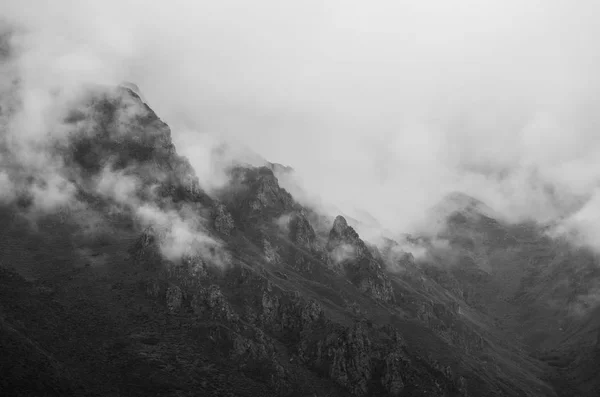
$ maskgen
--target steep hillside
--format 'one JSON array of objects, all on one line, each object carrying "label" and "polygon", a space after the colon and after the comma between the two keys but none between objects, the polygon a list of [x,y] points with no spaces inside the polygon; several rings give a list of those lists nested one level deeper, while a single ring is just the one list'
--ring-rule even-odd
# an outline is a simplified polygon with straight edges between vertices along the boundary
[{"label": "steep hillside", "polygon": [[[597,353],[600,322],[598,302],[598,284],[600,280],[600,263],[597,254],[584,247],[577,247],[563,239],[549,237],[543,228],[532,223],[508,224],[488,216],[482,211],[474,211],[470,208],[455,208],[449,212],[445,226],[437,237],[448,241],[449,247],[442,249],[432,249],[430,258],[423,266],[434,280],[486,316],[487,321],[503,330],[504,340],[514,335],[518,344],[532,356],[547,362],[552,368],[546,376],[563,395],[596,395],[600,390],[600,378],[597,374],[599,362]],[[444,260],[444,254],[452,253],[453,261]]]},{"label": "steep hillside", "polygon": [[[314,209],[304,207],[280,185],[276,173],[294,171],[273,163],[260,167],[232,165],[227,186],[210,196],[203,190],[188,160],[177,154],[167,125],[129,88],[99,89],[71,110],[64,122],[69,135],[52,145],[49,153],[64,160],[57,172],[75,188],[69,204],[40,211],[31,190],[44,182],[19,165],[19,158],[3,157],[3,166],[19,193],[3,206],[0,239],[0,340],[3,352],[0,362],[1,395],[190,396],[194,395],[253,396],[545,396],[568,395],[568,377],[585,376],[581,369],[595,358],[583,355],[557,375],[556,361],[541,351],[564,357],[583,346],[565,344],[548,325],[552,318],[568,318],[567,313],[551,308],[551,299],[571,299],[589,291],[582,281],[596,275],[590,262],[574,268],[569,282],[584,287],[560,289],[561,264],[555,243],[526,226],[507,226],[472,209],[468,215],[453,211],[443,236],[451,249],[440,250],[431,244],[426,262],[419,262],[393,242],[378,248],[366,243],[342,215],[330,222]],[[582,318],[569,324],[555,324],[585,340],[596,325]],[[589,374],[581,395],[596,387]]]}]

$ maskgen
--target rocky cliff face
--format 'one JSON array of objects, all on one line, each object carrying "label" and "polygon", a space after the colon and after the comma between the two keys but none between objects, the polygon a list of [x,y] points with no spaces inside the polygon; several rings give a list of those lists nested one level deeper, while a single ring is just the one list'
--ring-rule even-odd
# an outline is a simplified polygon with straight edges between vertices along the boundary
[{"label": "rocky cliff face", "polygon": [[316,268],[328,266],[326,255],[322,245],[318,240],[315,232],[312,226],[306,217],[305,212],[303,210],[292,213],[287,225],[289,239],[293,244],[289,247],[287,257],[287,263],[300,272],[311,274]]},{"label": "rocky cliff face", "polygon": [[221,194],[228,202],[234,216],[244,223],[264,217],[271,218],[279,216],[290,210],[294,207],[294,201],[292,197],[285,189],[281,188],[271,169],[267,167],[249,168],[238,166],[232,169],[230,173],[231,179],[230,187]]},{"label": "rocky cliff face", "polygon": [[[290,293],[272,284],[267,278],[248,269],[240,268],[226,276],[226,285],[237,285],[237,293],[227,298],[217,284],[185,290],[165,282],[161,293],[155,293],[162,288],[151,287],[152,296],[163,301],[168,311],[172,313],[190,310],[200,319],[218,320],[228,327],[219,331],[218,338],[229,344],[232,357],[242,358],[255,367],[257,361],[269,367],[270,381],[280,390],[292,390],[289,380],[294,370],[285,367],[290,363],[307,367],[325,376],[354,396],[377,395],[400,396],[407,387],[412,390],[420,385],[421,390],[444,395],[462,395],[456,386],[452,375],[444,374],[421,363],[416,364],[406,350],[406,345],[399,333],[392,327],[375,327],[362,321],[348,327],[329,320],[320,303],[313,299],[306,300],[296,293]],[[284,364],[272,348],[281,342],[291,359]],[[244,305],[237,308],[231,303],[243,299]],[[429,377],[431,384],[423,380],[423,376]]]},{"label": "rocky cliff face", "polygon": [[197,203],[210,206],[213,200],[200,188],[198,180],[192,167],[187,159],[178,155],[172,142],[170,128],[132,91],[123,87],[113,90],[103,91],[91,94],[88,100],[72,111],[65,121],[70,132],[67,139],[56,145],[57,153],[61,155],[65,164],[64,170],[68,177],[78,182],[83,189],[89,182],[104,176],[105,172],[118,173],[125,177],[135,178],[141,182],[136,193],[141,196],[148,195],[147,187],[153,187],[156,195],[174,202]]},{"label": "rocky cliff face", "polygon": [[227,236],[229,236],[234,228],[235,224],[233,218],[224,205],[220,203],[215,205],[214,214],[214,226],[217,231]]},{"label": "rocky cliff face", "polygon": [[367,293],[377,299],[386,302],[393,302],[395,298],[389,279],[383,270],[382,263],[376,260],[371,252],[353,228],[349,226],[346,221],[342,216],[338,216],[335,220],[332,228],[330,232],[327,244],[327,249],[334,263],[343,268],[352,282],[358,287],[360,291]]}]

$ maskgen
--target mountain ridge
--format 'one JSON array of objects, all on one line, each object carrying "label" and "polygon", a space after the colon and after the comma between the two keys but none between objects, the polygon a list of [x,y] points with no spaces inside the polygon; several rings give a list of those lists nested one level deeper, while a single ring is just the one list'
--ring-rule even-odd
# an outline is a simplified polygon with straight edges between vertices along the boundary
[{"label": "mountain ridge", "polygon": [[[489,291],[498,283],[514,247],[521,247],[521,262],[535,259],[525,241],[546,255],[554,242],[538,233],[485,216],[469,216],[484,204],[470,200],[449,210],[436,238],[447,242],[444,246],[426,245],[426,256],[416,259],[391,239],[388,246],[378,247],[365,242],[341,214],[324,227],[313,223],[324,216],[313,208],[302,206],[279,182],[276,174],[293,170],[271,162],[261,167],[236,165],[229,170],[229,184],[210,195],[203,190],[189,160],[177,154],[169,128],[134,91],[126,87],[96,93],[65,119],[71,133],[55,147],[64,162],[60,170],[75,192],[66,212],[53,207],[37,217],[35,230],[21,222],[37,204],[30,194],[35,183],[9,175],[24,192],[24,200],[4,204],[3,213],[8,225],[3,235],[0,263],[13,262],[22,274],[21,262],[43,271],[31,272],[30,282],[12,272],[2,271],[2,348],[10,353],[0,363],[0,373],[11,375],[2,386],[6,391],[19,376],[8,371],[25,346],[40,346],[48,352],[38,357],[34,347],[25,355],[50,372],[50,381],[40,376],[31,385],[47,388],[48,395],[230,395],[333,396],[337,395],[444,396],[563,396],[596,358],[586,355],[571,367],[555,371],[551,360],[525,344],[510,344],[508,334],[519,328],[506,321],[508,331],[497,329],[493,309],[513,317],[525,314],[503,305]],[[539,266],[522,266],[524,275],[507,296],[533,312],[546,297],[540,289],[524,290],[522,279],[533,285],[540,279]],[[590,379],[580,393],[597,391],[598,384]],[[61,332],[82,346],[60,343]],[[521,327],[526,339],[535,339],[535,331]],[[550,352],[561,349],[548,334]],[[593,260],[581,268],[593,275]],[[545,271],[560,276],[558,265]],[[34,390],[20,385],[22,396]],[[466,196],[452,196],[461,203]],[[15,261],[21,251],[27,256]]]}]

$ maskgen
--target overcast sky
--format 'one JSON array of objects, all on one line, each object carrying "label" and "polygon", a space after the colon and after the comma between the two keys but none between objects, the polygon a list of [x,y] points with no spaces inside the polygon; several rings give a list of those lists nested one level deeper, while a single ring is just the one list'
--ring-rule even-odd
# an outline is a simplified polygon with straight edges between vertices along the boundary
[{"label": "overcast sky", "polygon": [[321,0],[285,1],[281,0],[157,1],[125,0],[2,0],[0,14],[21,30],[14,43],[19,52],[15,62],[31,100],[42,107],[44,91],[85,82],[116,84],[124,80],[137,83],[152,108],[172,126],[175,143],[207,179],[206,146],[222,138],[244,143],[267,159],[294,167],[310,191],[342,207],[357,207],[369,211],[386,227],[399,232],[412,229],[426,208],[436,203],[446,193],[457,189],[474,195],[513,220],[528,217],[546,221],[583,202],[584,225],[580,213],[564,222],[570,228],[600,224],[600,209],[594,206],[600,171],[600,87],[599,2],[583,0],[402,0],[391,1]]}]

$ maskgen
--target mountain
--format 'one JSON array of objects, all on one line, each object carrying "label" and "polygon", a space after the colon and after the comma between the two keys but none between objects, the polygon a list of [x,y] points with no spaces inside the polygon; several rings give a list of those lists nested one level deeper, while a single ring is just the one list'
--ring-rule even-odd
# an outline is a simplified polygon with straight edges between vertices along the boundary
[{"label": "mountain", "polygon": [[[513,225],[495,218],[483,203],[462,194],[450,196],[437,213],[442,223],[436,236],[410,236],[406,239],[425,254],[417,256],[405,251],[408,242],[389,239],[378,247],[363,239],[343,213],[333,218],[305,205],[280,185],[280,178],[295,171],[279,164],[256,166],[235,164],[227,169],[228,184],[210,194],[204,191],[189,161],[177,153],[169,128],[130,86],[96,88],[66,113],[62,129],[68,132],[45,147],[45,158],[61,159],[53,169],[54,179],[42,178],[18,156],[2,156],[2,169],[15,193],[1,206],[0,257],[0,394],[18,396],[349,396],[598,396],[599,317],[592,300],[598,259],[590,252],[550,238],[534,224]],[[71,195],[61,205],[46,206],[52,180],[60,180]]]},{"label": "mountain", "polygon": [[[437,237],[449,243],[441,249],[430,249],[430,263],[425,264],[426,272],[441,285],[463,299],[469,306],[486,315],[486,321],[500,329],[505,340],[511,335],[516,336],[516,341],[531,356],[546,362],[552,369],[545,376],[560,395],[597,395],[600,391],[600,379],[597,375],[598,364],[598,337],[600,333],[600,312],[598,304],[598,284],[600,273],[600,263],[598,255],[588,248],[576,246],[563,239],[550,237],[545,228],[532,223],[509,224],[489,216],[490,210],[478,211],[471,205],[456,208],[448,214],[444,227]],[[447,252],[452,252],[453,260],[447,258]]]}]

